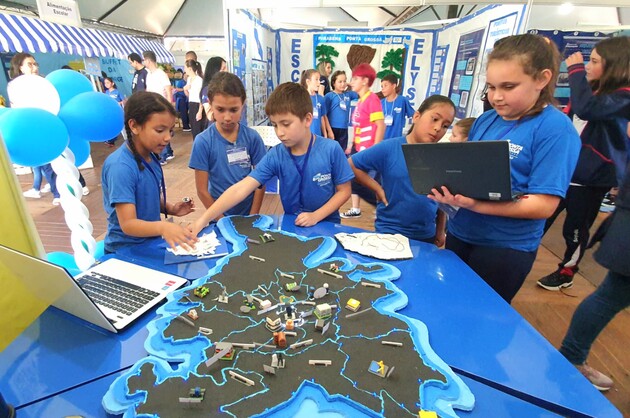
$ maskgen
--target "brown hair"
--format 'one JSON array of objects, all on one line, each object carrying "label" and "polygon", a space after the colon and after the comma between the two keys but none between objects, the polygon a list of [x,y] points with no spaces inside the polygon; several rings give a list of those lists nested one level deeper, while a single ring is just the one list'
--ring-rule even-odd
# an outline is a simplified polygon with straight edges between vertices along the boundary
[{"label": "brown hair", "polygon": [[303,88],[308,89],[307,85],[306,80],[311,78],[313,74],[317,73],[321,76],[321,75],[318,70],[314,69],[308,69],[310,70],[306,70],[302,71],[300,80],[300,84]]},{"label": "brown hair", "polygon": [[540,95],[534,106],[524,116],[532,116],[541,112],[546,105],[556,103],[554,98],[555,84],[559,74],[559,69],[561,56],[555,44],[548,39],[539,35],[529,34],[524,34],[506,37],[496,44],[489,56],[488,60],[488,64],[493,61],[501,61],[518,60],[522,66],[524,73],[537,80],[541,77],[543,71],[547,70],[551,71],[551,77],[549,83],[541,90]]},{"label": "brown hair", "polygon": [[336,71],[331,75],[331,79],[330,83],[331,87],[331,90],[334,90],[334,86],[336,82],[338,77],[341,75],[346,75],[345,71],[339,70],[337,71]]},{"label": "brown hair", "polygon": [[313,105],[309,94],[303,87],[296,83],[291,82],[287,82],[278,86],[272,93],[268,99],[265,106],[265,111],[268,116],[279,114],[288,113],[293,114],[303,120],[308,114],[313,112]]},{"label": "brown hair", "polygon": [[604,39],[596,44],[594,48],[602,58],[603,72],[601,78],[593,81],[592,85],[597,94],[607,94],[623,87],[630,87],[630,38],[623,36]]},{"label": "brown hair", "polygon": [[246,92],[242,82],[239,77],[231,73],[225,72],[219,72],[209,81],[207,92],[208,102],[212,103],[214,96],[219,95],[237,97],[241,99],[242,103],[244,103],[246,99]]},{"label": "brown hair", "polygon": [[24,61],[28,58],[35,58],[30,54],[21,52],[16,54],[12,57],[10,63],[10,68],[9,73],[11,80],[23,74],[22,73],[20,67],[22,66]]},{"label": "brown hair", "polygon": [[471,117],[467,118],[464,118],[455,123],[455,126],[459,127],[461,130],[463,136],[468,137],[469,133],[470,130],[472,126],[476,119],[477,118]]}]

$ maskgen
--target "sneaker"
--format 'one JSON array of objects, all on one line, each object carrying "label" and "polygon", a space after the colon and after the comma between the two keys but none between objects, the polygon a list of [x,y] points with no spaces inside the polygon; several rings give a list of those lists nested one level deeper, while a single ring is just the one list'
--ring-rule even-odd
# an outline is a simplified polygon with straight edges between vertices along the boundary
[{"label": "sneaker", "polygon": [[172,155],[168,155],[166,158],[166,161],[169,161],[175,158],[173,154],[170,154]]},{"label": "sneaker", "polygon": [[90,191],[88,187],[86,186],[82,188],[82,195],[85,196],[89,195]]},{"label": "sneaker", "polygon": [[600,206],[600,207],[599,211],[602,212],[606,213],[614,211],[615,207],[615,200],[613,196],[607,193]]},{"label": "sneaker", "polygon": [[183,128],[183,132],[190,132],[191,130],[191,128]]},{"label": "sneaker", "polygon": [[51,188],[50,184],[46,184],[40,189],[40,193],[42,194],[46,194],[46,193],[50,192]]},{"label": "sneaker", "polygon": [[33,198],[37,199],[41,198],[41,196],[40,191],[34,189],[30,189],[24,192],[23,191],[23,196],[29,198]]},{"label": "sneaker", "polygon": [[24,166],[22,166],[14,164],[13,167],[15,172],[17,176],[31,174],[32,171],[30,167]]},{"label": "sneaker", "polygon": [[360,209],[351,208],[345,212],[340,213],[341,218],[347,219],[352,218],[356,218],[361,217],[361,213]]},{"label": "sneaker", "polygon": [[593,386],[597,389],[601,391],[607,391],[613,387],[613,382],[611,378],[607,376],[595,369],[586,364],[582,365],[578,365],[574,366],[593,384]]},{"label": "sneaker", "polygon": [[161,166],[164,166],[168,164],[169,163],[165,160],[161,160],[160,163]]},{"label": "sneaker", "polygon": [[57,206],[61,205],[60,204],[60,198],[54,198],[52,201],[52,205]]},{"label": "sneaker", "polygon": [[544,277],[537,281],[537,284],[541,287],[547,290],[553,291],[557,291],[563,288],[570,288],[573,284],[573,276],[575,272],[572,268],[568,267],[564,267]]}]

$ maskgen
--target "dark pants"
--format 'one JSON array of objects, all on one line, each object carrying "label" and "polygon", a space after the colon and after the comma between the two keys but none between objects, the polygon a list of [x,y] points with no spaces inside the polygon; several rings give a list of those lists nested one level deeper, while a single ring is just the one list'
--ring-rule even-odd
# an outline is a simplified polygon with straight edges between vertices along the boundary
[{"label": "dark pants", "polygon": [[177,111],[182,121],[182,128],[188,130],[186,129],[191,129],[189,115],[189,103],[187,99],[178,99],[176,103],[177,107]]},{"label": "dark pants", "polygon": [[189,117],[191,129],[191,133],[194,140],[198,134],[204,130],[205,122],[205,112],[206,111],[202,110],[202,118],[198,121],[196,120],[196,116],[200,107],[200,103],[194,102],[189,102]]},{"label": "dark pants", "polygon": [[[372,190],[353,179],[351,182],[351,194],[357,195],[367,203],[375,207],[377,203],[375,194]],[[380,184],[380,174],[375,171],[371,171],[367,173],[373,178]],[[359,152],[353,145],[351,153],[351,156]]]},{"label": "dark pants", "polygon": [[566,209],[566,216],[562,233],[565,241],[566,247],[563,259],[559,265],[561,268],[566,267],[570,267],[577,271],[577,267],[583,256],[589,239],[589,231],[597,216],[602,200],[610,188],[606,187],[574,186],[570,186],[567,191],[566,197],[560,202],[557,209],[551,217],[547,219],[544,230],[546,232],[551,226],[559,214]]},{"label": "dark pants", "polygon": [[344,151],[346,150],[348,141],[348,129],[346,128],[332,128],[332,129],[335,139],[340,145]]},{"label": "dark pants", "polygon": [[445,247],[456,254],[509,304],[521,287],[530,271],[535,260],[537,251],[528,252],[505,248],[481,246],[467,243],[451,235],[447,235]]}]

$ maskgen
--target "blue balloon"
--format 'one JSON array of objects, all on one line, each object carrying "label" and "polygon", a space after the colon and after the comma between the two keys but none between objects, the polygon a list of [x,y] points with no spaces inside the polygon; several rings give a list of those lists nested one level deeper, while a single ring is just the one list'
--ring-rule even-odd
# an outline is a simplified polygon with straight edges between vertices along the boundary
[{"label": "blue balloon", "polygon": [[27,166],[39,166],[49,163],[61,154],[69,144],[68,132],[64,124],[59,117],[45,110],[36,108],[17,108],[3,114],[0,118],[0,129],[11,159],[16,164]]},{"label": "blue balloon", "polygon": [[91,152],[89,140],[88,141],[71,137],[68,146],[68,147],[73,153],[75,157],[75,164],[77,167],[81,165],[86,162]]},{"label": "blue balloon", "polygon": [[101,241],[96,241],[94,256],[95,259],[98,260],[104,256],[105,254],[104,244],[104,240],[99,240]]},{"label": "blue balloon", "polygon": [[4,115],[5,114],[11,110],[11,108],[5,107],[0,106],[0,116]]},{"label": "blue balloon", "polygon": [[45,77],[56,89],[60,97],[60,106],[62,106],[74,97],[82,93],[94,91],[92,84],[84,75],[76,71],[68,69],[61,69],[52,72]]},{"label": "blue balloon", "polygon": [[80,138],[84,138],[90,141],[102,142],[116,137],[123,127],[124,114],[123,110],[116,100],[103,93],[93,92],[86,92],[78,95],[71,99],[64,105],[60,109],[58,116],[64,122],[71,137]]},{"label": "blue balloon", "polygon": [[78,275],[81,271],[76,264],[73,255],[68,253],[62,252],[52,252],[47,254],[47,260],[49,262],[65,268],[68,272],[74,276]]}]

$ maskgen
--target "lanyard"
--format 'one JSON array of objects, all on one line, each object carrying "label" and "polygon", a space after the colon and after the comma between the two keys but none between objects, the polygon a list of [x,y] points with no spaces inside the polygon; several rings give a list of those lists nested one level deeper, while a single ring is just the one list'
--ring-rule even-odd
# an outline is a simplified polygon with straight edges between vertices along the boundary
[{"label": "lanyard", "polygon": [[300,167],[296,157],[292,154],[290,150],[288,150],[289,154],[291,157],[300,177],[300,185],[298,189],[300,207],[299,209],[301,210],[303,206],[302,188],[303,182],[304,173],[306,169],[308,162],[313,143],[316,135],[312,134],[306,154],[305,153],[303,163]]},{"label": "lanyard", "polygon": [[[395,104],[395,98],[394,101],[391,102],[391,110],[388,114],[387,110],[387,106],[385,106],[385,115],[387,116],[391,116],[393,113],[394,108]],[[385,105],[387,105],[389,103],[385,98]]]},{"label": "lanyard", "polygon": [[[151,154],[152,160],[158,163],[159,170],[160,174],[160,177],[157,175],[150,165],[150,164],[145,161],[144,158],[140,158],[143,164],[151,173],[157,182],[158,188],[161,193],[163,200],[163,205],[164,209],[163,211],[166,218],[168,218],[166,207],[166,190],[164,178],[163,171],[155,155]],[[162,204],[159,205],[162,206]]]}]

